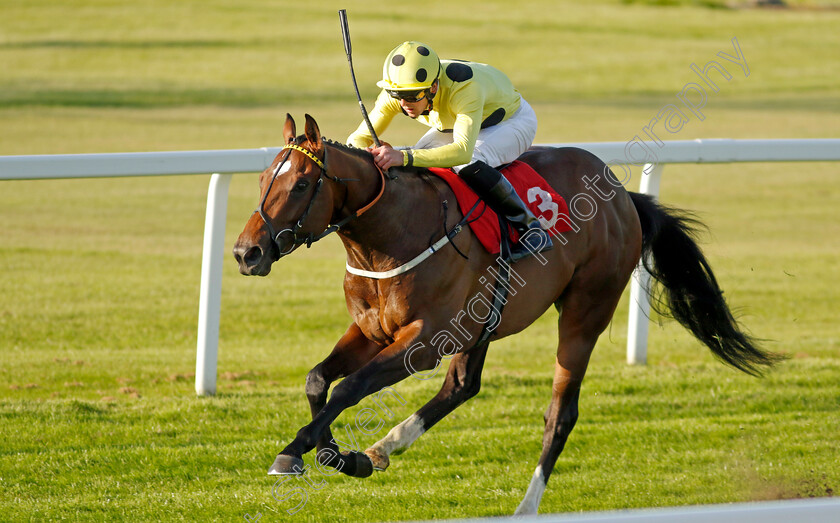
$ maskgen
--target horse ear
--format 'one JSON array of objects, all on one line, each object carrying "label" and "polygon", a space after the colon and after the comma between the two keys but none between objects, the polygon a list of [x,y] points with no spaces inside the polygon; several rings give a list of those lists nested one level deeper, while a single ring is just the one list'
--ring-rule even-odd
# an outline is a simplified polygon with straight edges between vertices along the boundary
[{"label": "horse ear", "polygon": [[284,128],[284,135],[285,143],[289,144],[294,142],[296,135],[296,127],[295,122],[291,115],[287,113],[286,121]]},{"label": "horse ear", "polygon": [[305,114],[305,128],[304,132],[307,139],[308,140],[313,151],[321,150],[320,149],[322,145],[320,131],[318,126],[314,119],[309,114]]}]

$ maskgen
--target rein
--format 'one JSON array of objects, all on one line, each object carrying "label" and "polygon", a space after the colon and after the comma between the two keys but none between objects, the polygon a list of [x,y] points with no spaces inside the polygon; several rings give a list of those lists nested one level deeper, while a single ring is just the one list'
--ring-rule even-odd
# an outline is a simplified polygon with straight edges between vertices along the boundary
[{"label": "rein", "polygon": [[[380,174],[380,191],[372,201],[335,224],[330,224],[321,234],[308,233],[304,235],[300,235],[303,223],[311,210],[322,186],[324,178],[340,183],[345,186],[345,204],[347,196],[346,182],[359,180],[338,178],[327,173],[326,163],[327,147],[324,148],[324,160],[322,161],[310,151],[297,144],[285,144],[281,150],[289,150],[275,169],[270,182],[255,213],[258,213],[268,228],[270,235],[278,249],[279,257],[285,256],[290,253],[297,247],[304,244],[309,248],[315,242],[340,229],[366,212],[381,199],[385,189],[385,175],[382,170],[377,168]],[[276,232],[265,210],[265,203],[273,185],[283,166],[289,158],[292,150],[300,152],[314,162],[321,170],[314,192],[306,208],[302,214],[296,221],[293,228],[286,228]],[[290,246],[286,251],[280,237],[287,232],[291,234],[292,241]]]},{"label": "rein", "polygon": [[[269,234],[277,248],[280,257],[287,255],[297,247],[304,244],[309,248],[312,244],[337,231],[372,208],[383,197],[386,181],[386,175],[383,170],[377,167],[380,174],[380,190],[372,201],[335,224],[331,224],[320,234],[309,233],[301,234],[304,222],[311,210],[323,185],[324,178],[340,183],[345,186],[345,204],[347,197],[346,182],[359,180],[338,178],[327,173],[327,150],[325,146],[323,161],[310,151],[297,144],[285,144],[280,151],[288,151],[276,167],[268,186],[261,199],[258,208],[253,212],[258,213],[268,228]],[[270,219],[265,210],[265,204],[275,181],[280,174],[293,150],[302,153],[312,161],[321,169],[315,189],[307,206],[293,227],[275,231]],[[346,270],[355,275],[375,279],[387,279],[404,273],[414,268],[450,242],[454,236],[460,233],[478,204],[478,202],[463,219],[436,242],[407,263],[392,270],[381,272],[361,270],[346,264]],[[287,245],[280,237],[288,233],[291,237],[291,242]]]}]

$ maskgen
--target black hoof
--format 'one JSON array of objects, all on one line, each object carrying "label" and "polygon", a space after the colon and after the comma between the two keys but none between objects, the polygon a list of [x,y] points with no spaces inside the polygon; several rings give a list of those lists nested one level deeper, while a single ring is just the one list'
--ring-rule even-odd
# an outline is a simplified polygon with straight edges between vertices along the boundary
[{"label": "black hoof", "polygon": [[294,456],[278,454],[272,466],[269,468],[268,475],[301,475],[304,471],[304,462],[301,458]]},{"label": "black hoof", "polygon": [[355,451],[351,451],[341,454],[344,459],[344,465],[338,469],[343,473],[353,477],[363,478],[371,476],[373,472],[373,465],[369,457],[365,453]]}]

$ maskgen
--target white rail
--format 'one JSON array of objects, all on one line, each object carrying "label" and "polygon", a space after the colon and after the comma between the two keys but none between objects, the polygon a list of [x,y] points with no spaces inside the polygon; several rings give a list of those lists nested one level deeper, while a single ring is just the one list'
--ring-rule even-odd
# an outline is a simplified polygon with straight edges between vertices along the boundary
[{"label": "white rail", "polygon": [[[216,173],[211,176],[206,212],[197,341],[196,392],[200,395],[215,394],[216,383],[222,264],[224,257],[224,241],[228,186],[233,173],[260,172],[268,167],[280,149],[274,148],[233,150],[22,156],[0,156],[0,180],[25,180],[42,179],[179,175]],[[796,161],[840,161],[840,139],[735,140],[729,139],[697,139],[699,140],[662,142],[661,147],[651,142],[645,150],[636,142],[616,142],[561,144],[546,144],[552,146],[576,146],[590,151],[612,165],[624,164],[638,151],[647,151],[647,157],[637,164],[644,164],[639,191],[657,197],[664,164]],[[642,269],[637,269],[631,288],[631,300],[638,305],[631,308],[628,331],[627,361],[633,364],[646,363],[648,318],[650,307],[644,288],[649,275]]]},{"label": "white rail", "polygon": [[840,523],[840,498],[819,498],[761,502],[645,509],[569,514],[540,515],[536,516],[448,520],[448,523],[687,523],[789,523],[793,522],[812,523]]}]

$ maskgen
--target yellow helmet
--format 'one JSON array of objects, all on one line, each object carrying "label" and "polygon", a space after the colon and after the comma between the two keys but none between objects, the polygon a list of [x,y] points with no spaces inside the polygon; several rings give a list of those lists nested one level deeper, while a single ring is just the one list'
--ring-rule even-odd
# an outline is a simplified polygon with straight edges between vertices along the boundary
[{"label": "yellow helmet", "polygon": [[403,91],[420,90],[429,88],[439,76],[440,70],[440,61],[438,55],[428,46],[418,42],[408,41],[401,44],[391,51],[383,64],[383,79],[375,84],[379,87],[391,91]]}]

